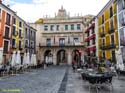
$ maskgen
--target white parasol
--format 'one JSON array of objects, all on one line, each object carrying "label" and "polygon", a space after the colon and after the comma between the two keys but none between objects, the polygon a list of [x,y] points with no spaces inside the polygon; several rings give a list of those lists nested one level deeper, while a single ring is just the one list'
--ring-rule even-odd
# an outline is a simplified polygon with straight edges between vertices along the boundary
[{"label": "white parasol", "polygon": [[15,59],[16,55],[16,51],[13,51],[11,62],[12,63],[10,63],[12,67],[16,65]]},{"label": "white parasol", "polygon": [[36,54],[34,54],[34,66],[38,65],[37,64],[36,58]]},{"label": "white parasol", "polygon": [[26,64],[29,65],[30,65],[30,58],[29,53],[28,51],[26,58]]},{"label": "white parasol", "polygon": [[21,65],[21,60],[20,51],[18,51],[16,57],[15,56],[16,60],[15,58],[16,64],[17,65]]},{"label": "white parasol", "polygon": [[34,64],[34,54],[32,54],[31,57],[31,63],[30,63],[32,67]]},{"label": "white parasol", "polygon": [[26,65],[26,58],[27,54],[25,52],[24,54],[23,61],[23,65]]}]

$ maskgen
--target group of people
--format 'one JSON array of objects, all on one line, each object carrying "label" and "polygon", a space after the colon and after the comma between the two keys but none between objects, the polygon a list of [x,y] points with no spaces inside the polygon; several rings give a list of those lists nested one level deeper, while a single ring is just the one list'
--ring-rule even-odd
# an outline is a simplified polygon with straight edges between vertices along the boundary
[{"label": "group of people", "polygon": [[84,62],[81,61],[77,62],[74,60],[72,62],[72,68],[74,72],[77,68],[84,68],[82,67],[89,68],[96,69],[101,72],[103,72],[105,70],[110,70],[108,71],[113,70],[113,72],[115,68],[116,70],[116,68],[115,64],[116,66],[115,62],[113,62],[109,59],[98,60],[98,58],[93,55],[89,56],[90,57],[86,56],[88,57],[84,56]]}]

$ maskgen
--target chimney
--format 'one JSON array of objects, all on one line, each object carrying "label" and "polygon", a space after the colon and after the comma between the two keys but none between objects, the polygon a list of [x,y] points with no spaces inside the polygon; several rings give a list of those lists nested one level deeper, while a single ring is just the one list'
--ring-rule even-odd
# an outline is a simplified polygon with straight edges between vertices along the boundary
[{"label": "chimney", "polygon": [[2,4],[2,0],[0,0],[0,4]]}]

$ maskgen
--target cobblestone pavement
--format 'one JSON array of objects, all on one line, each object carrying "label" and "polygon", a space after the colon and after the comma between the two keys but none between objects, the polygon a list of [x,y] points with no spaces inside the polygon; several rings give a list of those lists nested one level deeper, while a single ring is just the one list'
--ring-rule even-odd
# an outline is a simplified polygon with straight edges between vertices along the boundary
[{"label": "cobblestone pavement", "polygon": [[[22,91],[17,93],[97,93],[96,92],[95,88],[92,88],[89,92],[88,83],[82,80],[79,73],[75,72],[75,74],[72,70],[70,66],[68,70],[67,71],[68,66],[52,66],[45,69],[40,69],[32,70],[29,72],[25,72],[24,74],[20,74],[18,75],[6,77],[0,78],[0,89],[20,89]],[[113,91],[110,91],[109,87],[105,88],[99,90],[99,93],[125,93],[125,78],[124,80],[122,79],[118,80],[116,76],[114,79],[113,77]],[[17,92],[3,92],[0,90],[0,93],[15,93]]]},{"label": "cobblestone pavement", "polygon": [[[97,93],[97,92],[95,88],[91,88],[90,92],[89,90],[89,86],[88,88],[89,83],[82,80],[82,79],[80,74],[76,72],[74,73],[71,69],[70,67],[68,74],[69,72],[68,77],[67,85],[66,92],[67,93]],[[104,87],[99,90],[98,93],[125,93],[125,77],[123,78],[122,76],[119,80],[117,77],[114,77],[113,80],[113,91],[109,90],[112,88],[108,87]]]},{"label": "cobblestone pavement", "polygon": [[[45,69],[40,69],[32,70],[29,72],[25,72],[24,74],[20,74],[18,75],[12,76],[1,78],[0,79],[0,89],[19,89],[22,91],[19,93],[58,93],[58,89],[59,89],[61,83],[66,71],[67,66],[51,66],[53,67],[49,67]],[[7,93],[9,92],[0,92],[1,93]],[[9,93],[14,93],[15,92],[11,92]]]}]

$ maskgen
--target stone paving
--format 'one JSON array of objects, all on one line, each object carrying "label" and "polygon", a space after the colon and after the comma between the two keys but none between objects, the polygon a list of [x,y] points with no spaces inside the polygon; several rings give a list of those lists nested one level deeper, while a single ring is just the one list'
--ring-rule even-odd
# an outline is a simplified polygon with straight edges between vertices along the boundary
[{"label": "stone paving", "polygon": [[[72,70],[70,66],[67,70],[68,66],[51,66],[49,67],[45,69],[41,69],[31,70],[30,72],[26,72],[23,74],[16,75],[14,76],[5,77],[1,78],[0,76],[0,93],[96,93],[96,91],[93,87],[89,92],[88,83],[82,80],[79,73],[75,72],[75,74]],[[125,93],[125,79],[120,79],[118,80],[116,76],[114,79],[113,77],[113,91],[110,91],[108,87],[103,89],[99,90],[99,93]],[[20,89],[20,92],[5,92],[1,91],[1,89]],[[64,92],[63,90],[64,88]]]},{"label": "stone paving", "polygon": [[[49,67],[45,69],[41,69],[33,70],[30,72],[26,72],[23,74],[21,74],[14,76],[5,77],[0,80],[0,89],[19,89],[22,91],[19,93],[58,93],[58,90],[62,81],[63,78],[66,71],[66,68],[68,67],[63,66],[59,67],[55,66],[53,67]],[[5,92],[0,92],[1,93],[7,93]]]},{"label": "stone paving", "polygon": [[[82,80],[81,75],[80,74],[76,72],[75,73],[70,69],[72,68],[70,68],[68,76],[68,80],[67,85],[66,93],[97,93],[97,92],[95,88],[91,88],[90,92],[89,90],[89,86],[88,88],[89,84],[89,83]],[[113,80],[113,92],[112,90],[111,92],[109,87],[104,87],[99,90],[98,93],[125,93],[125,76],[124,78],[120,78],[119,81],[117,77],[114,77]]]}]

